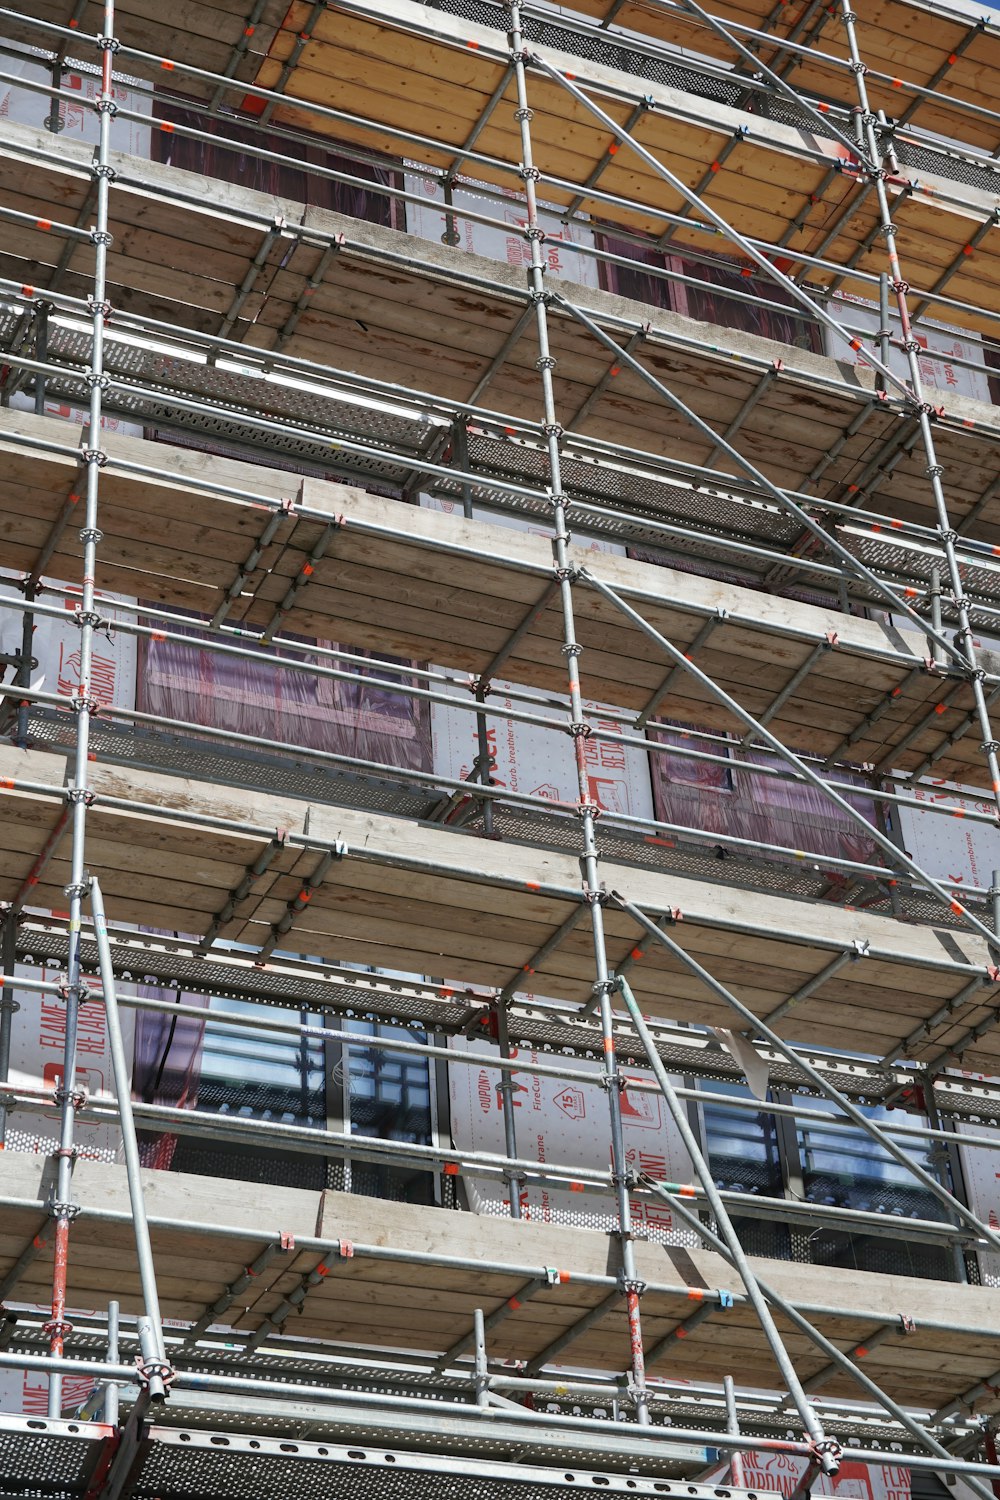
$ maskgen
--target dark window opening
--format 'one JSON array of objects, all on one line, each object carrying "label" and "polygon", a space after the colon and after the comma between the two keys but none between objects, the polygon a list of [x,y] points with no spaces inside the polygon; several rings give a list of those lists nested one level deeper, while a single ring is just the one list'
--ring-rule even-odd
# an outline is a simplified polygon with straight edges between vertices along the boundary
[{"label": "dark window opening", "polygon": [[606,234],[597,235],[599,248],[633,263],[629,265],[600,261],[601,283],[606,290],[704,322],[752,334],[814,353],[825,352],[821,325],[806,313],[800,313],[793,295],[763,273],[750,271],[748,266],[724,257],[701,257],[697,260],[676,252],[640,245]]},{"label": "dark window opening", "polygon": [[[377,190],[377,186],[402,188],[400,164],[391,158],[376,164],[353,156],[350,146],[298,131],[294,136],[277,135],[237,119],[213,117],[202,113],[194,100],[188,108],[158,95],[153,99],[156,118],[215,138],[209,140],[153,129],[153,160],[184,170],[234,183],[264,193],[393,228],[405,228],[402,204]],[[322,174],[333,170],[372,183],[372,188],[336,181]],[[291,160],[279,162],[261,158],[246,147],[266,149]]]}]

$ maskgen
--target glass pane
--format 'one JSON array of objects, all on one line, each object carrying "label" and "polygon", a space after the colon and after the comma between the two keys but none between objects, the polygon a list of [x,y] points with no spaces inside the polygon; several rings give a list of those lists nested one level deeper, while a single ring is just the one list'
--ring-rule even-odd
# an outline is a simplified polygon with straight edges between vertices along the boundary
[{"label": "glass pane", "polygon": [[[783,1181],[780,1148],[774,1117],[765,1112],[733,1108],[706,1100],[702,1104],[706,1152],[716,1185],[722,1190],[778,1198],[783,1197]],[[786,1226],[738,1214],[733,1215],[733,1222],[742,1243],[750,1253],[777,1258],[790,1258],[790,1239]],[[745,1099],[753,1097],[746,1085],[712,1082],[699,1085],[712,1093]]]},{"label": "glass pane", "polygon": [[[212,998],[205,1027],[195,1108],[213,1113],[326,1129],[325,1055],[322,1044],[261,1028],[252,1032],[226,1022],[226,1016],[264,1014],[267,1018],[309,1023],[318,1021],[307,1013],[288,1009],[263,1008],[244,1001]],[[298,1187],[322,1188],[326,1181],[326,1157],[182,1135],[177,1138],[170,1163],[173,1170]]]},{"label": "glass pane", "polygon": [[[430,1063],[425,1057],[362,1045],[348,1048],[346,1067],[351,1131],[353,1135],[424,1145],[433,1143]],[[434,1202],[434,1174],[409,1166],[398,1166],[354,1160],[351,1167],[352,1190],[363,1195],[415,1202]],[[429,1040],[424,1032],[353,1019],[346,1026],[361,1036],[422,1042]]]},{"label": "glass pane", "polygon": [[[890,1220],[924,1219],[947,1223],[947,1215],[937,1199],[861,1129],[829,1129],[815,1122],[800,1122],[796,1128],[807,1201],[876,1213]],[[950,1251],[890,1235],[849,1233],[824,1227],[810,1235],[812,1258],[816,1263],[939,1279],[953,1279],[953,1266]],[[916,1162],[928,1170],[933,1170],[928,1143],[896,1135],[895,1142]],[[864,1113],[892,1136],[893,1115],[882,1106],[864,1108]],[[831,1101],[809,1100],[810,1108],[837,1114]]]}]

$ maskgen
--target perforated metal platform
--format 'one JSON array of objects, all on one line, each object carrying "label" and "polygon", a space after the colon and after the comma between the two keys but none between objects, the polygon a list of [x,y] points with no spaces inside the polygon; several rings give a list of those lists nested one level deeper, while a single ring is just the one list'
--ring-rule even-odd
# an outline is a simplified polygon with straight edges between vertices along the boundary
[{"label": "perforated metal platform", "polygon": [[[136,325],[131,338],[109,337],[104,365],[111,382],[104,399],[108,410],[153,427],[203,435],[244,448],[266,445],[268,452],[396,492],[436,459],[451,426],[466,416],[443,403],[403,393],[386,398],[380,387],[331,372],[309,380],[250,349],[241,356],[179,331],[165,347]],[[731,479],[720,485],[654,455],[614,453],[598,440],[567,434],[563,443],[562,476],[571,526],[627,544],[664,547],[725,569],[726,575],[753,585],[769,563],[739,548],[748,544],[790,555],[802,528],[792,515]],[[475,481],[424,474],[423,486],[437,495],[539,517],[547,525],[551,518],[546,492],[548,468],[544,440],[527,424],[493,426],[476,416],[467,431],[468,466]],[[903,587],[928,581],[933,563],[930,536],[924,545],[841,520],[835,527],[838,541],[889,583]],[[46,378],[47,395],[86,405],[90,334],[85,324],[58,315],[50,319],[46,333],[48,362],[66,369]],[[977,565],[975,544],[963,543],[965,579],[977,629],[997,628],[984,606],[1000,609],[1000,571],[985,552]],[[31,351],[34,335],[31,311],[13,302],[0,302],[0,351]],[[851,597],[859,601],[878,597],[862,580],[850,580]],[[955,612],[946,591],[940,599],[944,618],[949,621]],[[821,592],[833,592],[808,571],[800,576]]]},{"label": "perforated metal platform", "polygon": [[[132,1477],[120,1493],[135,1500],[274,1500],[334,1500],[341,1496],[359,1500],[546,1500],[571,1490],[600,1489],[604,1494],[684,1497],[688,1500],[752,1500],[754,1492],[660,1477],[681,1462],[695,1462],[707,1450],[660,1442],[640,1445],[660,1450],[660,1474],[644,1475],[507,1463],[492,1458],[486,1474],[478,1457],[465,1458],[445,1453],[418,1454],[405,1451],[152,1425],[142,1438]],[[31,1499],[82,1500],[93,1472],[105,1454],[112,1434],[106,1426],[0,1414],[0,1493]],[[494,1446],[484,1439],[484,1452]]]},{"label": "perforated metal platform", "polygon": [[73,1500],[85,1494],[88,1478],[112,1430],[99,1424],[46,1420],[0,1413],[0,1494],[15,1495],[27,1500]]},{"label": "perforated metal platform", "polygon": [[[168,1329],[167,1343],[174,1368],[268,1380],[279,1379],[288,1386],[337,1383],[338,1389],[375,1394],[419,1395],[438,1400],[470,1399],[472,1370],[468,1355],[443,1372],[430,1360],[396,1354],[379,1361],[373,1352],[341,1346],[319,1358],[309,1339],[276,1332],[250,1356],[243,1346],[247,1335],[227,1329],[225,1343],[213,1342],[208,1334],[196,1345],[180,1343]],[[686,1430],[702,1432],[725,1429],[725,1398],[711,1382],[674,1382],[651,1375],[649,1384],[657,1421],[670,1426],[680,1440]],[[904,1430],[878,1410],[864,1411],[818,1392],[812,1397],[827,1434],[857,1443],[860,1433],[867,1444],[892,1443],[909,1452],[912,1441]],[[801,1429],[796,1417],[782,1406],[780,1396],[740,1391],[737,1398],[742,1432],[781,1439]],[[220,1420],[217,1402],[176,1391],[157,1417],[158,1423],[176,1427],[215,1428]],[[302,1436],[302,1422],[277,1413],[265,1419],[230,1407],[224,1418],[227,1432],[272,1437]],[[608,1418],[609,1401],[598,1385],[591,1393],[579,1379],[571,1395],[546,1394],[543,1408],[564,1415],[594,1413],[603,1420]],[[66,1345],[67,1355],[82,1359],[104,1359],[107,1343],[105,1324],[76,1314]],[[46,1355],[50,1346],[39,1314],[20,1311],[8,1348],[17,1353]],[[127,1319],[120,1331],[120,1352],[127,1361],[140,1352],[134,1328]],[[122,1415],[126,1415],[139,1390],[136,1386],[121,1389]],[[630,1422],[630,1405],[619,1407],[618,1421]]]},{"label": "perforated metal platform", "polygon": [[[208,958],[181,941],[112,932],[112,961],[118,978],[222,997],[285,1006],[290,985],[307,1009],[445,1034],[461,1034],[478,1005],[486,1015],[486,999],[469,993],[443,996],[438,987],[302,962],[294,966],[275,961],[265,969],[255,967],[251,958],[224,954]],[[508,1012],[512,1044],[590,1059],[601,1055],[602,1041],[596,1022],[562,1016],[551,1010],[515,1003]],[[744,1075],[712,1033],[663,1022],[652,1025],[659,1053],[672,1072],[705,1079],[740,1080]],[[891,1092],[917,1083],[916,1075],[904,1067],[886,1068],[809,1049],[798,1050],[850,1097],[877,1105]],[[1000,1085],[959,1077],[938,1079],[936,1090],[942,1108],[983,1121],[1000,1121]],[[68,937],[60,923],[25,922],[18,930],[17,961],[62,969],[67,961]],[[803,1090],[802,1078],[781,1055],[761,1046],[773,1085]],[[97,973],[97,945],[85,936],[80,948],[86,972]],[[617,1023],[616,1032],[626,1046],[632,1033],[628,1024]]]},{"label": "perforated metal platform", "polygon": [[[203,739],[97,722],[92,732],[92,748],[102,761],[155,771],[165,771],[216,785],[274,790],[314,802],[433,822],[435,809],[446,799],[446,791],[408,779],[406,770],[399,767],[398,778],[338,770],[297,758],[291,746],[288,757],[253,755]],[[602,815],[599,840],[602,855],[617,862],[686,876],[716,884],[723,866],[727,885],[799,898],[860,905],[869,912],[942,926],[962,925],[948,909],[900,876],[894,886],[828,867],[823,857],[755,856],[717,836],[680,833],[652,838],[617,821],[614,812]],[[530,808],[494,801],[493,837],[533,846],[572,851],[577,849],[578,825],[573,812]],[[69,715],[35,707],[28,716],[31,742],[71,754],[76,727]],[[469,810],[460,832],[472,837],[485,833],[481,804]],[[969,909],[988,919],[987,903],[968,894],[965,899]]]}]

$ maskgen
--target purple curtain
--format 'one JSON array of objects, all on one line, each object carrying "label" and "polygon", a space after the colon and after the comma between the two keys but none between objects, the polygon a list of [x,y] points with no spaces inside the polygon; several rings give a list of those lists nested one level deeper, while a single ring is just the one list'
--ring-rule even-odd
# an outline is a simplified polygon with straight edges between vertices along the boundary
[{"label": "purple curtain", "polygon": [[[338,182],[308,170],[313,166],[341,172],[384,186],[402,186],[394,163],[389,159],[382,165],[359,161],[330,149],[330,143],[321,137],[311,138],[299,131],[296,138],[277,137],[237,121],[206,116],[194,106],[186,108],[156,96],[155,111],[157,118],[216,137],[209,142],[154,128],[153,149],[164,164],[241,185],[251,189],[390,227],[404,228],[402,205],[375,190]],[[243,149],[249,145],[273,151],[293,160],[283,163],[267,161]]]},{"label": "purple curtain", "polygon": [[[192,1109],[196,1108],[205,1026],[204,1020],[181,1015],[173,1016],[163,1011],[137,1011],[132,1094],[136,1101]],[[177,1135],[142,1131],[140,1138],[140,1157],[144,1166],[166,1170],[170,1168],[177,1143]],[[139,986],[140,997],[170,1001],[176,999],[185,1006],[208,1009],[208,997],[184,992],[180,994],[150,986]]]},{"label": "purple curtain", "polygon": [[[287,744],[321,750],[408,769],[431,769],[430,721],[427,706],[377,686],[374,678],[405,680],[407,663],[380,659],[365,651],[352,651],[372,662],[360,681],[342,682],[247,659],[221,655],[198,645],[200,633],[194,626],[183,631],[193,643],[145,641],[139,696],[141,710],[163,718],[173,718]],[[271,646],[259,648],[267,654],[319,663],[324,659],[309,654],[310,641],[304,641],[301,653]]]},{"label": "purple curtain", "polygon": [[[659,754],[652,757],[654,801],[657,817],[707,832],[775,844],[817,855],[844,858],[864,863],[877,862],[875,841],[821,792],[810,785],[736,771],[735,765],[783,765],[778,759],[762,751],[740,748],[735,739],[726,746],[703,738],[693,728],[650,726],[650,737],[668,744],[728,757],[729,765],[695,761],[679,755]],[[860,790],[844,794],[852,807],[869,823],[875,824],[875,805],[861,778],[839,768],[823,774],[825,779],[851,783]]]},{"label": "purple curtain", "polygon": [[[748,274],[748,267],[720,257],[696,260],[608,235],[600,235],[600,247],[635,264],[629,267],[600,262],[604,286],[609,290],[633,300],[668,309],[703,322],[745,332],[818,353],[823,353],[822,333],[816,320],[797,315],[793,297],[761,273]],[[787,313],[759,307],[712,291],[713,286],[755,296],[790,308]],[[651,274],[642,266],[663,268],[708,284],[698,288]]]}]

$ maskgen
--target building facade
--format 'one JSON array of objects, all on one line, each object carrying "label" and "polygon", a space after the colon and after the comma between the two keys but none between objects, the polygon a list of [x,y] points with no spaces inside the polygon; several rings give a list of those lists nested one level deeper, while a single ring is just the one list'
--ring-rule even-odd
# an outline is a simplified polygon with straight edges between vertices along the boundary
[{"label": "building facade", "polygon": [[450,1494],[591,1487],[694,1495],[848,1493],[895,1500],[996,1489],[1000,1288],[1000,873],[1000,355],[997,264],[1000,26],[964,10],[890,0],[876,8],[622,0],[504,7],[484,0],[191,0],[164,14],[143,0],[39,0],[3,12],[0,75],[0,840],[0,1080],[0,1493],[98,1500],[338,1493],[356,1484]]}]

